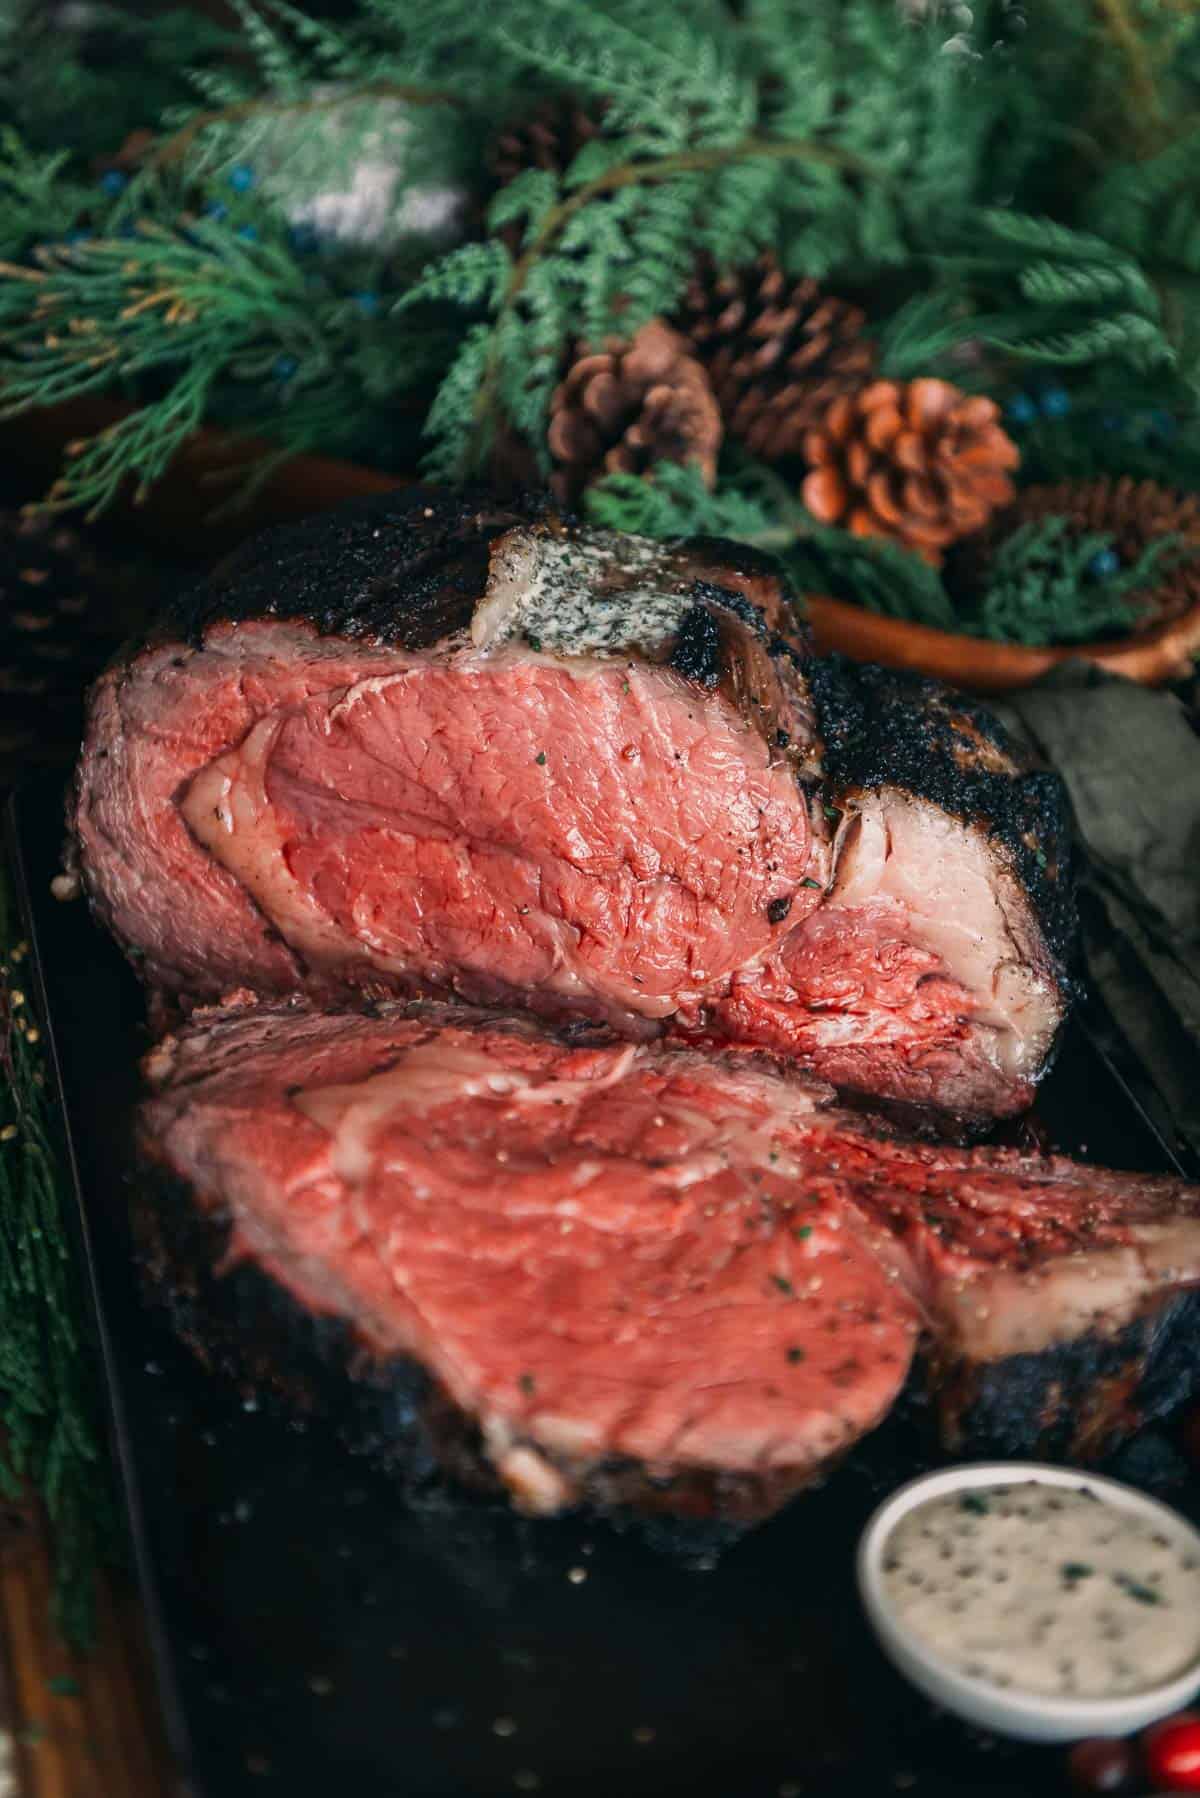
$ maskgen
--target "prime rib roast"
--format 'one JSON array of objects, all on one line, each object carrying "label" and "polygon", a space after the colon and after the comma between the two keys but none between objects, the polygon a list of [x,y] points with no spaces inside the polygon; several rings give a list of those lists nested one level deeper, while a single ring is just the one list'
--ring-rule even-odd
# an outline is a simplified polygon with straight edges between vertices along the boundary
[{"label": "prime rib roast", "polygon": [[284,1382],[305,1329],[321,1321],[327,1364],[315,1396],[336,1414],[343,1401],[338,1375],[393,1389],[451,1465],[488,1474],[522,1510],[544,1515],[585,1500],[747,1519],[767,1514],[825,1471],[894,1406],[917,1355],[950,1446],[1093,1454],[1189,1389],[1200,1263],[1200,1192],[1168,1179],[1117,1175],[1038,1155],[917,1143],[837,1102],[832,1088],[757,1051],[702,1052],[669,1042],[584,1044],[531,1020],[408,1001],[345,1014],[275,1006],[201,1013],[154,1052],[140,1139],[152,1177],[138,1202],[148,1259],[207,1355]]},{"label": "prime rib roast", "polygon": [[782,1052],[839,1085],[987,1118],[1027,1106],[1063,1015],[1071,895],[1064,801],[1055,776],[1023,766],[988,715],[929,683],[813,659],[774,565],[735,545],[703,540],[669,547],[458,497],[421,492],[383,496],[261,539],[173,610],[155,640],[110,669],[93,696],[73,818],[80,870],[95,907],[156,989],[194,1003],[240,988],[275,997],[302,991],[318,1002],[421,993],[606,1023],[631,1039],[753,1043]]},{"label": "prime rib roast", "polygon": [[[766,1513],[815,1478],[922,1382],[950,1446],[1094,1455],[1192,1389],[1191,1288],[1200,1283],[1200,1194],[1179,1184],[900,1133],[895,1118],[954,1114],[972,1127],[1025,1107],[1051,1054],[1070,991],[1071,871],[1065,800],[1055,775],[1025,765],[987,713],[929,682],[815,658],[774,563],[722,541],[661,544],[581,527],[537,506],[411,489],[268,535],[217,571],[97,684],[71,808],[73,864],[99,915],[138,964],[167,1035],[150,1059],[137,1213],[148,1262],[186,1332],[207,1355],[306,1389],[342,1371],[423,1429],[447,1464],[498,1483],[533,1514],[588,1500],[748,1518]],[[864,1111],[863,1093],[889,1102],[886,1121]]]}]

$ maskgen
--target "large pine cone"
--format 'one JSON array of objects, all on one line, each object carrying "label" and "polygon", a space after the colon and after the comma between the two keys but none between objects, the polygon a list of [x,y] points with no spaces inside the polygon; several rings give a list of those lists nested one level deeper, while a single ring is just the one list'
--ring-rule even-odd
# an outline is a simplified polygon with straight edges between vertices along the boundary
[{"label": "large pine cone", "polygon": [[657,462],[696,463],[709,486],[715,481],[717,456],[722,438],[720,411],[702,366],[690,356],[678,335],[660,320],[653,320],[642,327],[628,344],[612,339],[599,349],[583,349],[554,393],[547,442],[556,466],[551,485],[562,502],[572,504],[592,481],[612,472],[642,473]]},{"label": "large pine cone", "polygon": [[861,309],[824,291],[815,280],[787,277],[773,256],[766,252],[750,265],[721,271],[708,258],[700,264],[688,288],[676,322],[697,358],[703,362],[723,413],[726,431],[766,461],[801,455],[806,432],[817,425],[836,396],[869,382],[877,366],[875,346],[864,334],[865,315]]},{"label": "large pine cone", "polygon": [[1152,481],[1124,477],[1031,486],[1020,491],[1013,506],[998,519],[988,541],[993,544],[1027,523],[1055,516],[1064,517],[1074,538],[1103,533],[1113,539],[1113,549],[1122,567],[1133,566],[1153,544],[1169,536],[1177,537],[1179,555],[1168,555],[1151,578],[1151,584],[1135,596],[1146,626],[1182,615],[1200,602],[1200,494],[1186,494]]},{"label": "large pine cone", "polygon": [[811,470],[803,482],[803,501],[816,519],[863,536],[879,536],[908,548],[936,566],[948,545],[983,527],[997,508],[1011,503],[1015,491],[1007,473],[1019,464],[1019,451],[1000,426],[998,407],[987,397],[967,395],[945,381],[922,377],[906,385],[882,380],[833,401],[820,424],[806,435],[804,451]]}]

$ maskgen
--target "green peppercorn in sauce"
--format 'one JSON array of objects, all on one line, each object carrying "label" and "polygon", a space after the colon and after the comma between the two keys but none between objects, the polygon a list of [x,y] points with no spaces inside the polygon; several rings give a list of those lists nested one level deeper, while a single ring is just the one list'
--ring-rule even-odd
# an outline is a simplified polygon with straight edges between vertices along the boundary
[{"label": "green peppercorn in sauce", "polygon": [[1105,1502],[1082,1482],[1075,1488],[1029,1481],[949,1492],[906,1513],[886,1541],[883,1563],[884,1592],[898,1621],[958,1671],[1001,1687],[1060,1697],[1100,1698],[1136,1692],[1173,1678],[1200,1658],[1200,1558],[1154,1521]]}]

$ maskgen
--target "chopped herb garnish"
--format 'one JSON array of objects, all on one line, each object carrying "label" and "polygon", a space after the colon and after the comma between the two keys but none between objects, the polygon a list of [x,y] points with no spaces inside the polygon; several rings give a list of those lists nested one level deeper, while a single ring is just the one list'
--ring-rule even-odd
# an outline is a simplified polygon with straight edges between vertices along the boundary
[{"label": "chopped herb garnish", "polygon": [[530,1395],[535,1391],[536,1385],[535,1377],[530,1372],[525,1372],[520,1375],[518,1383],[523,1393]]},{"label": "chopped herb garnish", "polygon": [[1113,1575],[1114,1582],[1136,1602],[1148,1605],[1157,1605],[1163,1602],[1161,1593],[1130,1575],[1123,1573]]},{"label": "chopped herb garnish", "polygon": [[805,1361],[805,1351],[802,1347],[796,1346],[792,1346],[787,1349],[786,1354],[787,1361],[791,1364],[797,1364]]},{"label": "chopped herb garnish", "polygon": [[986,1493],[969,1491],[960,1496],[958,1508],[963,1511],[980,1515],[988,1514],[990,1510],[990,1501]]},{"label": "chopped herb garnish", "polygon": [[1092,1576],[1095,1570],[1090,1564],[1076,1562],[1069,1562],[1062,1565],[1060,1571],[1064,1580],[1072,1583],[1088,1577]]},{"label": "chopped herb garnish", "polygon": [[788,1296],[794,1296],[794,1288],[790,1280],[784,1276],[774,1273],[771,1277],[778,1290]]},{"label": "chopped herb garnish", "polygon": [[810,877],[805,877],[800,884],[806,888],[817,890],[822,890],[822,883],[814,878]]},{"label": "chopped herb garnish", "polygon": [[792,907],[792,899],[790,895],[782,895],[769,902],[766,909],[768,921],[773,924],[782,923],[787,917]]},{"label": "chopped herb garnish", "polygon": [[529,632],[526,639],[529,646],[534,652],[540,652],[542,648],[542,641],[540,637]]},{"label": "chopped herb garnish", "polygon": [[830,822],[839,822],[843,815],[841,810],[837,807],[831,804],[826,803],[823,808],[825,816]]},{"label": "chopped herb garnish", "polygon": [[78,1698],[81,1694],[81,1688],[78,1680],[69,1675],[57,1675],[48,1680],[47,1684],[50,1692],[57,1697]]},{"label": "chopped herb garnish", "polygon": [[546,764],[547,760],[546,752],[543,749],[535,758],[537,765],[541,766]]},{"label": "chopped herb garnish", "polygon": [[1034,858],[1039,869],[1045,871],[1048,865],[1047,857],[1044,851],[1039,848],[1035,852]]},{"label": "chopped herb garnish", "polygon": [[805,1224],[794,1229],[793,1234],[799,1240],[806,1240],[812,1236],[813,1232],[813,1226]]}]

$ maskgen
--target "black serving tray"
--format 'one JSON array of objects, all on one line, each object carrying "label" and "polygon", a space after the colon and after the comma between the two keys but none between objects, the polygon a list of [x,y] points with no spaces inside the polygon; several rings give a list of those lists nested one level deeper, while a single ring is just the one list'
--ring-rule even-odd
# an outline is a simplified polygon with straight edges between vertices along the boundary
[{"label": "black serving tray", "polygon": [[[833,1798],[833,1794],[912,1792],[919,1798],[1035,1798],[1064,1791],[1061,1755],[986,1740],[932,1711],[884,1662],[860,1614],[852,1580],[855,1540],[880,1494],[929,1459],[919,1416],[888,1423],[855,1462],[768,1524],[731,1542],[695,1529],[620,1525],[585,1516],[533,1524],[435,1481],[414,1493],[342,1448],[330,1430],[244,1406],[240,1393],[193,1362],[138,1290],[127,1225],[128,1126],[146,1034],[139,986],[81,904],[60,905],[49,896],[61,839],[61,791],[51,779],[30,786],[11,808],[11,844],[46,1009],[77,1194],[80,1241],[100,1332],[113,1430],[172,1747],[194,1798],[330,1798],[493,1798],[525,1791],[585,1798]],[[1038,1129],[1063,1148],[1121,1166],[1163,1170],[1180,1162],[1105,1049],[1076,1024],[1039,1101]],[[1200,1499],[1164,1440],[1138,1443],[1121,1472],[1157,1486],[1196,1516]]]}]

